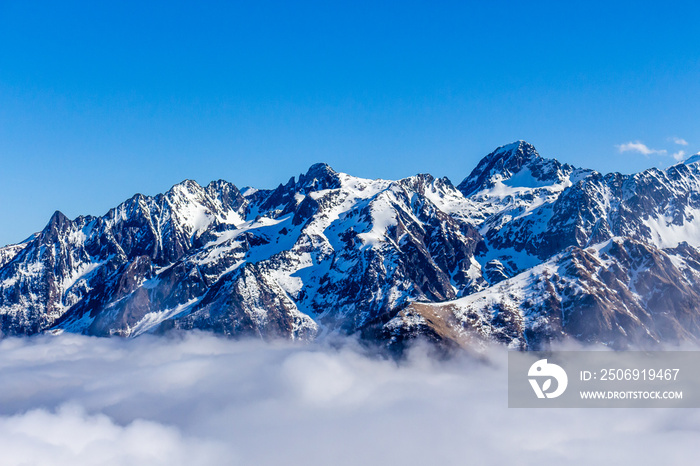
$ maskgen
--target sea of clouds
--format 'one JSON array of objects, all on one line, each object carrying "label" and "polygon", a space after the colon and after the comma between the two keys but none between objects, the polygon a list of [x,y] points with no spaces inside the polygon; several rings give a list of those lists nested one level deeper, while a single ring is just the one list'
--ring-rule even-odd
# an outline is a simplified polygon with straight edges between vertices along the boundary
[{"label": "sea of clouds", "polygon": [[691,409],[507,409],[506,350],[491,349],[487,362],[467,355],[439,361],[420,346],[410,351],[405,360],[397,361],[374,354],[350,341],[339,344],[316,343],[307,345],[228,340],[199,332],[173,337],[143,336],[132,340],[85,337],[71,334],[0,340],[0,465],[243,465],[506,464],[686,464],[694,458],[700,426],[700,411]]}]

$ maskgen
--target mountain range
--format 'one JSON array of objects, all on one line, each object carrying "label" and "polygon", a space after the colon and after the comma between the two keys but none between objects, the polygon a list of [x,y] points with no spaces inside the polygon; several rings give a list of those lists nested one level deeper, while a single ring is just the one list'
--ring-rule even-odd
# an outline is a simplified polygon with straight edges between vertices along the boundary
[{"label": "mountain range", "polygon": [[72,220],[56,211],[44,229],[21,243],[0,248],[0,331],[3,336],[69,332],[91,335],[132,337],[142,334],[197,329],[233,336],[309,340],[332,334],[352,335],[399,350],[418,337],[446,347],[468,348],[496,341],[517,349],[540,349],[566,337],[618,347],[699,341],[700,332],[700,157],[694,157],[663,170],[652,168],[638,174],[603,174],[541,157],[532,145],[520,141],[500,147],[485,157],[456,187],[449,179],[423,174],[395,181],[357,178],[319,163],[274,189],[239,188],[221,179],[202,186],[189,179],[154,197],[137,194],[100,217],[82,216]]}]

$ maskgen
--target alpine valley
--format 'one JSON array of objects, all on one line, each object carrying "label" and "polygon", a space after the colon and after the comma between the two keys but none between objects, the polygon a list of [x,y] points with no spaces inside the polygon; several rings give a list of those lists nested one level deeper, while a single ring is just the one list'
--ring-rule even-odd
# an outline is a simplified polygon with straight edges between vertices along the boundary
[{"label": "alpine valley", "polygon": [[223,180],[202,186],[189,179],[154,197],[138,194],[101,216],[70,219],[56,211],[44,229],[19,244],[0,247],[0,330],[4,336],[70,332],[92,335],[133,337],[142,334],[198,329],[232,336],[308,340],[332,334],[353,335],[397,350],[418,337],[451,349],[500,342],[516,349],[539,349],[565,337],[616,347],[699,341],[700,333],[700,156],[663,170],[653,168],[634,175],[603,174],[541,157],[532,145],[521,141],[498,148],[483,159],[457,187],[449,179],[423,174],[396,181],[363,179],[336,172],[326,164],[312,165],[307,172],[271,190],[241,189]]}]

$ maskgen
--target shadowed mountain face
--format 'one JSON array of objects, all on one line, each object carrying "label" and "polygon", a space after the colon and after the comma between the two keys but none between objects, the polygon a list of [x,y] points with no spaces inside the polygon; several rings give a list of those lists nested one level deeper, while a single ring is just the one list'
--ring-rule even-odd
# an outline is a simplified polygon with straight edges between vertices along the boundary
[{"label": "shadowed mountain face", "polygon": [[308,340],[320,333],[358,334],[397,347],[418,336],[449,346],[467,346],[495,340],[518,348],[539,348],[565,336],[618,346],[696,340],[700,337],[699,305],[700,257],[700,164],[689,162],[663,170],[651,169],[635,175],[601,174],[540,157],[534,147],[522,141],[501,147],[484,158],[456,188],[448,179],[420,175],[396,181],[362,179],[336,172],[326,164],[314,164],[307,172],[272,190],[239,189],[223,180],[204,186],[188,180],[155,197],[137,195],[102,216],[71,219],[56,211],[45,228],[21,244],[0,248],[0,330],[5,336],[64,331],[98,335],[136,336],[145,332],[202,329],[229,335]]}]

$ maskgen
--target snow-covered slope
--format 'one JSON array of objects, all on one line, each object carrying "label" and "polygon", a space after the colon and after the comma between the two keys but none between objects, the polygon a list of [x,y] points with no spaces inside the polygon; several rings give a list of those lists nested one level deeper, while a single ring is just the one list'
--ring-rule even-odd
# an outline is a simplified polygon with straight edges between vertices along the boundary
[{"label": "snow-covered slope", "polygon": [[137,195],[100,217],[67,218],[57,211],[45,229],[23,243],[0,248],[0,330],[5,334],[30,334],[48,330],[129,336],[175,329],[205,329],[229,335],[255,335],[265,338],[311,339],[320,332],[359,333],[366,338],[387,340],[392,345],[420,336],[459,346],[495,339],[517,347],[539,347],[563,335],[609,343],[695,339],[699,334],[693,306],[700,305],[697,294],[700,238],[700,165],[690,160],[664,170],[651,169],[637,175],[602,174],[541,157],[532,145],[520,140],[489,153],[456,188],[447,178],[418,175],[397,181],[364,179],[341,173],[324,164],[315,164],[305,173],[271,190],[247,188],[242,192],[225,180],[202,186],[188,180],[155,197]]},{"label": "snow-covered slope", "polygon": [[541,349],[552,341],[568,335],[586,342],[600,342],[616,347],[641,346],[664,342],[697,341],[700,334],[700,294],[696,285],[700,282],[700,253],[684,243],[676,249],[661,250],[633,239],[617,237],[587,249],[573,247],[530,269],[487,289],[447,303],[425,304],[414,303],[402,310],[383,329],[385,338],[394,343],[419,335],[426,335],[438,340],[449,339],[454,345],[472,345],[496,340],[515,348]]},{"label": "snow-covered slope", "polygon": [[606,241],[616,236],[631,237],[660,248],[675,247],[684,241],[695,247],[700,246],[700,223],[694,220],[700,213],[700,164],[677,164],[664,171],[653,168],[634,175],[609,174],[603,175],[592,170],[578,169],[551,159],[543,159],[530,144],[521,141],[498,149],[484,158],[473,172],[457,187],[475,206],[463,215],[476,226],[485,239],[488,252],[479,258],[491,283],[510,277],[539,263],[571,246],[584,247]]},{"label": "snow-covered slope", "polygon": [[154,198],[138,195],[99,218],[79,218],[72,222],[57,212],[44,231],[0,271],[0,310],[5,334],[32,333],[46,328],[100,335],[131,335],[174,328],[204,328],[228,334],[251,334],[289,338],[312,338],[321,323],[326,329],[354,332],[411,300],[441,301],[455,298],[483,285],[480,268],[472,257],[481,240],[475,229],[460,219],[451,217],[437,206],[445,197],[444,190],[457,200],[462,196],[449,182],[422,175],[395,182],[362,179],[334,172],[330,167],[320,164],[312,166],[307,173],[273,190],[247,190],[245,198],[233,185],[218,181],[204,188],[189,180]]}]

